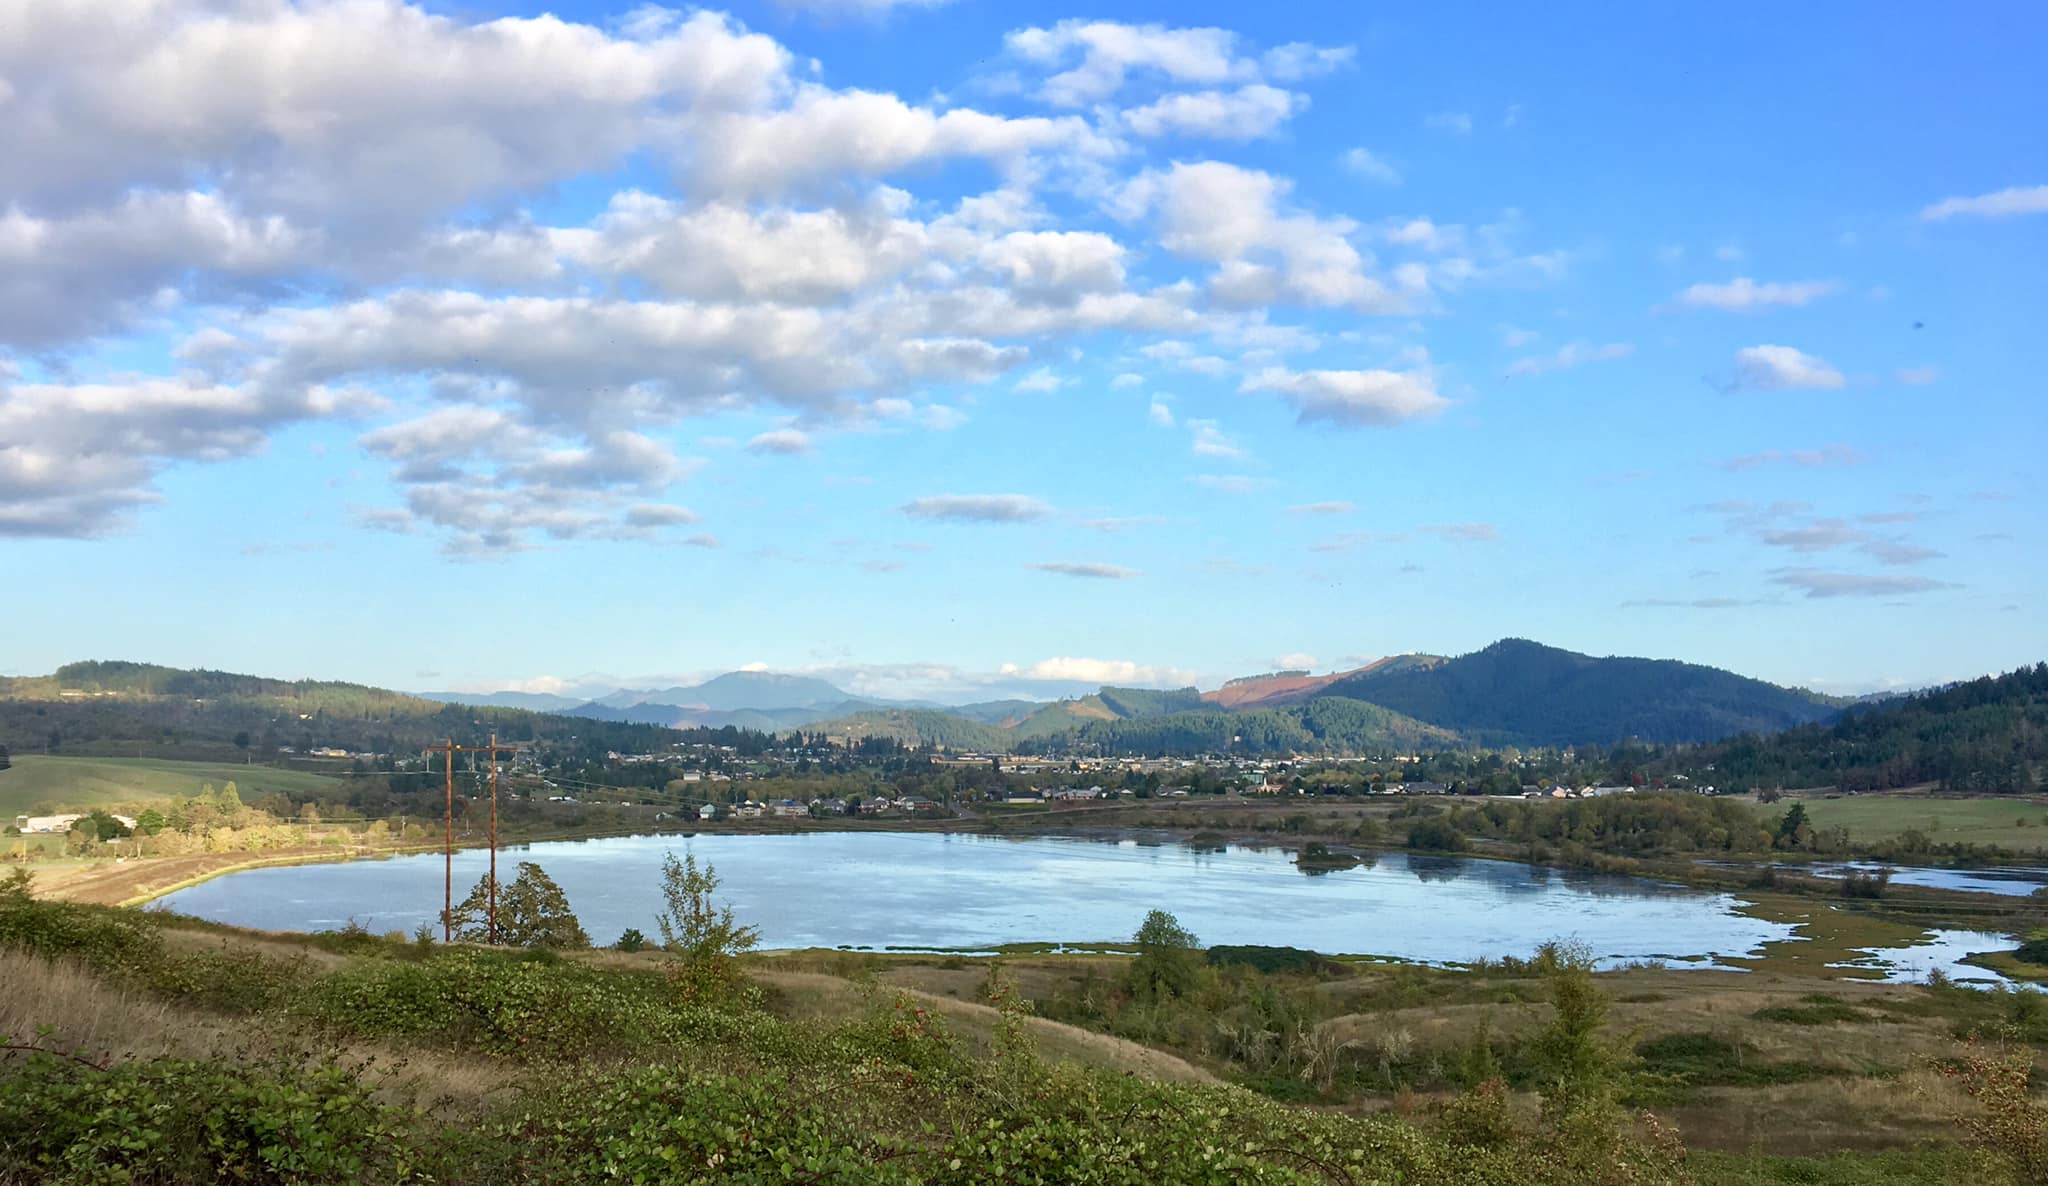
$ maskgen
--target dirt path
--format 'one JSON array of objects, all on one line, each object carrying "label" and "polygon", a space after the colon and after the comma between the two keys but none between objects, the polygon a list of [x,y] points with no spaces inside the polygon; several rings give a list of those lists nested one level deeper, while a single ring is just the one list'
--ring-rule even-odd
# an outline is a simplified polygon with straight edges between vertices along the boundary
[{"label": "dirt path", "polygon": [[236,869],[261,865],[338,859],[335,848],[311,846],[260,853],[228,853],[116,859],[62,867],[36,869],[34,889],[39,896],[93,904],[120,905],[188,882]]}]

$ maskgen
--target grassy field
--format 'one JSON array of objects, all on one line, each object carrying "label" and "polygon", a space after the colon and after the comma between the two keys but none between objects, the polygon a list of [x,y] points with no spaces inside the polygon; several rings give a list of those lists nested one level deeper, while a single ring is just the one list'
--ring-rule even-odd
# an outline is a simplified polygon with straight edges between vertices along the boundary
[{"label": "grassy field", "polygon": [[232,780],[244,801],[269,792],[317,793],[333,787],[336,781],[321,775],[250,765],[150,759],[16,755],[10,768],[0,772],[0,816],[10,818],[44,805],[67,810],[197,794],[207,782],[217,788]]},{"label": "grassy field", "polygon": [[[1880,794],[1831,799],[1811,798],[1802,800],[1815,828],[1846,827],[1856,842],[1870,842],[1916,829],[1938,843],[1973,843],[2036,851],[2048,850],[2048,805],[2036,800],[2019,798],[1943,798],[1898,794]],[[1790,800],[1760,809],[1774,821],[1786,810]]]}]

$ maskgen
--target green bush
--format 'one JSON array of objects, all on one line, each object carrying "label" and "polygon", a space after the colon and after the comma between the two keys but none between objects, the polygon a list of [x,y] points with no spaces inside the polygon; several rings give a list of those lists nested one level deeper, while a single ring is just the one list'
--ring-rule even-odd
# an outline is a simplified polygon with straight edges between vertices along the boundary
[{"label": "green bush", "polygon": [[316,1183],[396,1182],[408,1178],[409,1162],[399,1114],[377,1103],[354,1073],[340,1065],[239,1067],[211,1061],[168,1059],[94,1067],[40,1052],[10,1067],[0,1079],[0,1178],[68,1183],[194,1183],[224,1181]]}]

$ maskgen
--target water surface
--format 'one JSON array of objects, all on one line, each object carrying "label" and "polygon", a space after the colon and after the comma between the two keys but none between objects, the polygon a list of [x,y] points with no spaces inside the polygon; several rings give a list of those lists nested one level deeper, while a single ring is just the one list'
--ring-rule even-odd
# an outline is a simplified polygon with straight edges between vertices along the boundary
[{"label": "water surface", "polygon": [[[500,851],[500,879],[510,881],[516,861],[535,860],[559,883],[595,941],[609,944],[628,926],[655,935],[661,858],[670,849],[714,864],[740,920],[760,927],[766,947],[983,948],[1009,942],[1047,941],[1081,945],[1128,939],[1150,908],[1170,910],[1206,944],[1269,944],[1442,963],[1529,953],[1552,938],[1580,942],[1606,964],[1659,957],[1709,967],[1717,957],[1749,954],[1793,928],[1737,914],[1736,896],[1627,877],[1551,870],[1498,861],[1385,853],[1367,866],[1306,876],[1284,850],[1237,847],[1202,853],[1181,844],[1043,837],[1012,839],[959,834],[818,832],[792,835],[647,836],[547,843]],[[301,931],[340,928],[352,919],[376,931],[406,930],[437,920],[442,900],[442,857],[432,854],[371,861],[255,869],[216,879],[163,898],[165,908],[235,925]],[[485,871],[487,853],[465,850],[455,856],[455,897],[460,900]]]}]

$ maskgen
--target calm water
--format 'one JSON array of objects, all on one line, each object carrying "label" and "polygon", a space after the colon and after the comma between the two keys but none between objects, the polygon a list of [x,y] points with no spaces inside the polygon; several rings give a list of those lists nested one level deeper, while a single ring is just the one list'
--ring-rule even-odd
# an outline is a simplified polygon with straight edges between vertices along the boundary
[{"label": "calm water", "polygon": [[[629,926],[654,935],[661,856],[671,848],[713,863],[741,920],[761,927],[765,946],[982,947],[1011,941],[1101,942],[1127,939],[1152,907],[1171,911],[1207,944],[1273,944],[1437,962],[1528,953],[1547,939],[1576,939],[1606,962],[1655,957],[1710,963],[1715,956],[1747,954],[1792,928],[1738,915],[1736,897],[1629,878],[1553,871],[1504,862],[1386,854],[1370,867],[1304,876],[1287,852],[1244,848],[1199,853],[1179,844],[933,834],[827,832],[781,836],[655,836],[549,843],[500,852],[500,877],[509,882],[516,861],[535,860],[562,886],[593,939],[608,944]],[[442,857],[427,854],[377,861],[256,869],[219,878],[162,899],[167,909],[233,924],[280,930],[332,930],[354,919],[376,931],[408,930],[437,918],[442,898]],[[457,852],[454,891],[459,900],[485,871],[487,853]]]},{"label": "calm water", "polygon": [[1817,876],[1840,878],[1845,870],[1851,868],[1867,872],[1882,868],[1891,868],[1893,883],[1931,888],[2026,897],[2048,884],[2048,869],[2021,867],[1951,868],[1886,865],[1874,862],[1852,862],[1844,864],[1810,866],[1808,870]]}]

